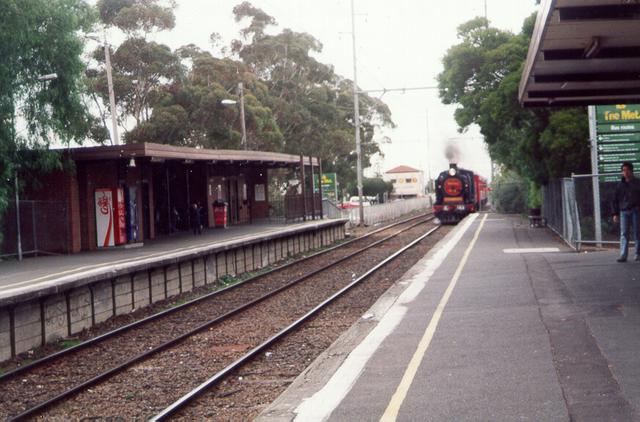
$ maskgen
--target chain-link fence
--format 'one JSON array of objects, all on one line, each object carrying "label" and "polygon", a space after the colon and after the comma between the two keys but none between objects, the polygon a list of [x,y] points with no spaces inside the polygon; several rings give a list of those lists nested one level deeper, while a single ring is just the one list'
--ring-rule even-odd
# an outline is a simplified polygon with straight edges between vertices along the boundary
[{"label": "chain-link fence", "polygon": [[[602,181],[602,175],[575,175],[570,178],[550,181],[548,185],[543,187],[543,207],[542,212],[549,226],[574,247],[578,250],[584,245],[619,244],[619,226],[613,223],[612,215],[613,209],[613,203],[617,181]],[[600,199],[599,204],[594,204],[594,189],[597,189]]]},{"label": "chain-link fence", "polygon": [[542,208],[542,214],[546,221],[547,225],[572,246],[578,250],[581,238],[581,227],[579,221],[579,213],[576,200],[576,192],[573,179],[569,178],[553,180],[542,188],[543,203]]},{"label": "chain-link fence", "polygon": [[20,200],[19,205],[19,227],[16,211],[15,201],[9,202],[9,206],[1,221],[2,240],[0,246],[0,256],[6,257],[18,255],[18,236],[20,240],[23,255],[58,254],[69,253],[69,243],[70,236],[69,215],[66,203],[62,201],[40,201]]},{"label": "chain-link fence", "polygon": [[[573,179],[576,191],[576,199],[580,224],[582,231],[582,235],[580,241],[581,244],[615,244],[619,243],[619,226],[613,223],[613,203],[615,196],[617,181],[601,181],[605,177],[592,175],[574,175]],[[593,191],[594,187],[598,190],[600,199],[599,207],[600,219],[596,220],[596,205],[594,201]],[[593,183],[597,183],[596,187]]]},{"label": "chain-link fence", "polygon": [[304,200],[302,195],[293,194],[289,194],[269,201],[269,221],[278,222],[287,222],[301,221],[305,219],[310,220],[323,218],[322,204],[322,200],[319,194],[310,195],[312,194],[305,195]]}]

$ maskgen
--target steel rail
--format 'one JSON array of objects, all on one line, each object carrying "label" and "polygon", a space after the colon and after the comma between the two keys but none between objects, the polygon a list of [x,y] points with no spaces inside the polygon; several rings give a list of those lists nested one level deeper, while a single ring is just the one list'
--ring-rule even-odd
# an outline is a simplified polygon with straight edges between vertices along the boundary
[{"label": "steel rail", "polygon": [[266,348],[287,335],[291,333],[310,318],[340,297],[345,293],[369,277],[378,270],[395,259],[440,228],[442,226],[438,226],[411,242],[377,264],[362,275],[318,305],[288,326],[284,328],[261,344],[257,346],[201,384],[193,390],[176,401],[160,413],[151,418],[149,422],[157,422],[164,421],[178,411],[182,409],[194,399],[223,380],[228,375],[235,370],[246,363]]},{"label": "steel rail", "polygon": [[397,236],[402,233],[422,224],[432,221],[435,216],[413,224],[351,253],[319,268],[292,280],[286,284],[225,313],[151,349],[137,355],[120,364],[89,379],[16,415],[7,419],[11,421],[19,421],[35,415],[59,402],[76,394],[126,369],[131,366],[173,346],[187,338],[192,336],[241,312],[309,278],[318,274]]},{"label": "steel rail", "polygon": [[68,348],[59,351],[33,361],[27,364],[10,370],[0,375],[0,382],[1,382],[52,361],[83,349],[153,321],[207,300],[236,288],[252,283],[262,278],[290,267],[336,250],[350,245],[355,242],[366,239],[378,233],[420,218],[430,215],[430,213],[425,213],[394,223],[382,227],[366,234],[296,260],[287,263],[251,277],[237,283],[196,298],[174,307],[167,309],[126,325],[107,332]]}]

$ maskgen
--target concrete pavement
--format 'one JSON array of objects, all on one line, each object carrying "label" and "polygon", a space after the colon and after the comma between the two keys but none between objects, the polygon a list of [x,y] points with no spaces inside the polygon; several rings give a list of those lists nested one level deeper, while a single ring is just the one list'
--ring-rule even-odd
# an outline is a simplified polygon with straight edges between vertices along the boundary
[{"label": "concrete pavement", "polygon": [[640,420],[640,262],[616,263],[616,252],[574,253],[545,229],[531,229],[520,217],[486,214],[473,217],[460,225],[395,285],[371,310],[374,318],[363,319],[348,331],[307,370],[292,385],[259,419],[265,421],[304,420],[434,420]]}]

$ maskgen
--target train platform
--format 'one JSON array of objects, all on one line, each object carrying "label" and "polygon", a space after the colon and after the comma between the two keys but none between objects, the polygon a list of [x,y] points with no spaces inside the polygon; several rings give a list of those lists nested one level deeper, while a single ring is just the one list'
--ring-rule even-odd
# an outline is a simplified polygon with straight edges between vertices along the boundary
[{"label": "train platform", "polygon": [[190,232],[181,232],[136,245],[131,245],[68,255],[43,256],[26,258],[21,262],[14,260],[0,261],[0,304],[11,300],[15,297],[32,294],[38,296],[43,290],[52,291],[66,283],[82,281],[88,283],[109,273],[124,273],[144,267],[151,267],[169,261],[174,261],[213,250],[227,250],[258,242],[265,242],[275,238],[313,231],[326,226],[338,224],[344,225],[345,220],[313,220],[299,223],[257,223],[233,226],[222,229],[207,229],[200,235],[194,235]]},{"label": "train platform", "polygon": [[532,228],[519,217],[490,214],[474,214],[463,221],[391,288],[364,316],[317,359],[260,417],[258,421],[441,420],[640,420],[640,262],[617,263],[615,250],[575,253],[546,229]]}]

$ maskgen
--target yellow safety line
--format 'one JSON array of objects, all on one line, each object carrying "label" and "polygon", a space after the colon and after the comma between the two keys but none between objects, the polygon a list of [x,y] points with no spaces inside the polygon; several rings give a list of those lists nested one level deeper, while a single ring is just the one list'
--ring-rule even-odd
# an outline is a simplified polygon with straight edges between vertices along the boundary
[{"label": "yellow safety line", "polygon": [[468,259],[470,253],[478,238],[488,214],[485,214],[471,242],[465,252],[450,282],[433,315],[422,337],[416,350],[413,355],[401,380],[384,413],[380,419],[381,422],[391,422],[396,420],[400,408],[404,401],[426,352],[434,335],[441,317],[456,284]]}]

